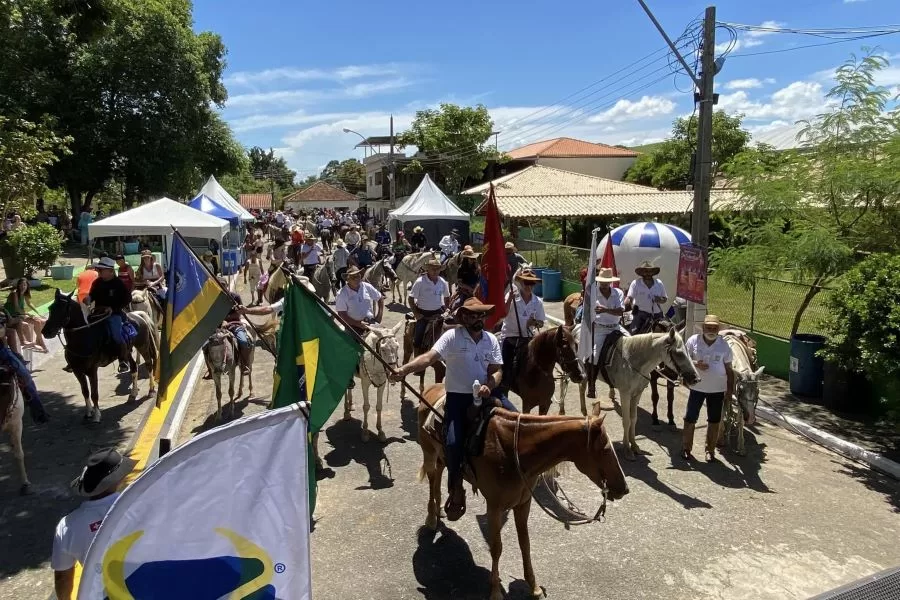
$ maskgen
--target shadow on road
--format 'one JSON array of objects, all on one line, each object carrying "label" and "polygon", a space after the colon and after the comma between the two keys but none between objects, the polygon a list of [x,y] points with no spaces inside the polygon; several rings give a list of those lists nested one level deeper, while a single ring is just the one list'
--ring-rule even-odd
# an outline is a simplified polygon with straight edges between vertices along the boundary
[{"label": "shadow on road", "polygon": [[418,533],[418,544],[412,559],[415,577],[420,586],[418,590],[426,600],[447,600],[482,599],[488,596],[490,584],[490,570],[475,564],[471,551],[466,541],[454,531],[440,524],[436,532],[422,526]]},{"label": "shadow on road", "polygon": [[400,415],[401,413],[401,428],[407,435],[403,438],[409,441],[418,441],[418,421],[417,402],[409,399],[403,399],[401,402]]},{"label": "shadow on road", "polygon": [[216,420],[215,409],[208,415],[204,422],[199,425],[192,430],[193,435],[198,435],[228,422],[242,418],[245,414],[245,410],[251,403],[268,405],[268,399],[246,396],[240,399],[236,399],[234,403],[234,411],[232,416],[230,403],[226,389],[222,399],[222,420]]},{"label": "shadow on road", "polygon": [[838,467],[841,474],[847,475],[855,479],[871,490],[883,495],[885,502],[889,504],[892,508],[893,512],[900,513],[900,483],[889,476],[862,465],[849,462],[844,462],[836,459],[831,462]]},{"label": "shadow on road", "polygon": [[352,461],[364,466],[368,470],[369,485],[356,488],[377,490],[393,487],[394,483],[390,463],[386,456],[384,449],[388,444],[404,441],[399,438],[390,438],[384,443],[379,442],[374,436],[368,442],[364,442],[360,439],[361,433],[360,421],[353,419],[348,421],[341,420],[324,430],[328,441],[333,449],[325,455],[324,459],[328,466],[334,468],[346,466]]}]

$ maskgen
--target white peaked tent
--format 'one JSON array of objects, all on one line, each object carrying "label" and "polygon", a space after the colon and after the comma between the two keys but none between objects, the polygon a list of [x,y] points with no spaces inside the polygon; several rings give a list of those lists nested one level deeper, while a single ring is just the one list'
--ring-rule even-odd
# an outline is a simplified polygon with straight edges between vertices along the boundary
[{"label": "white peaked tent", "polygon": [[[462,240],[468,240],[470,215],[454,204],[426,174],[421,183],[409,198],[398,208],[389,212],[389,216],[392,221],[391,227],[394,231],[403,227],[408,236],[413,226],[422,226],[430,245],[435,246],[441,237],[449,232],[453,227],[460,230]],[[400,222],[399,227],[393,221]]]},{"label": "white peaked tent", "polygon": [[254,221],[255,217],[251,214],[220,185],[213,175],[210,177],[198,193],[198,195],[205,195],[212,199],[221,205],[233,210],[240,215],[241,221]]}]

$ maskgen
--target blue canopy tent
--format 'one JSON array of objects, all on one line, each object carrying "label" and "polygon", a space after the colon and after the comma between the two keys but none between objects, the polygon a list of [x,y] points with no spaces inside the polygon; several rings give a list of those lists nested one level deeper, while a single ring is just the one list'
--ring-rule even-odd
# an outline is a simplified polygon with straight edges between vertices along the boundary
[{"label": "blue canopy tent", "polygon": [[242,224],[241,215],[236,211],[217,202],[205,194],[201,193],[189,202],[189,206],[201,212],[227,221],[231,227],[231,232],[237,232],[237,237],[232,233],[223,239],[218,240],[220,247],[220,261],[222,274],[229,275],[236,273],[245,260],[242,254],[242,249],[239,242],[241,234]]}]

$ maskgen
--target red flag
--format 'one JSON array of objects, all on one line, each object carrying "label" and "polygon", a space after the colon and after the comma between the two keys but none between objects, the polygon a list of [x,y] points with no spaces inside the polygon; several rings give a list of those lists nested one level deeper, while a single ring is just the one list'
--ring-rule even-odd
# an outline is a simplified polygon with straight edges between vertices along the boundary
[{"label": "red flag", "polygon": [[487,282],[487,292],[485,303],[494,305],[496,310],[485,320],[485,328],[490,331],[506,314],[506,306],[504,298],[504,294],[507,281],[507,264],[500,218],[496,203],[493,184],[491,184],[485,211],[484,241],[481,268],[482,274]]},{"label": "red flag", "polygon": [[[607,237],[607,243],[600,263],[600,267],[605,268],[611,268],[613,276],[618,276],[611,235]],[[613,283],[611,287],[619,287],[619,283]]]}]

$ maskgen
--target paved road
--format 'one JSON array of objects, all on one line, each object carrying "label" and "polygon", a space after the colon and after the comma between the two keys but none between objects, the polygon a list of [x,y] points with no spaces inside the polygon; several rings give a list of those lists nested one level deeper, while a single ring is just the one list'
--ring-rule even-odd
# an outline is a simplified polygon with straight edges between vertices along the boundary
[{"label": "paved road", "polygon": [[[900,486],[817,447],[778,427],[761,424],[747,434],[747,457],[728,455],[721,464],[685,466],[677,457],[681,433],[651,431],[646,397],[639,416],[638,440],[652,455],[624,465],[632,494],[609,508],[607,523],[566,529],[535,507],[530,520],[534,562],[538,580],[550,598],[661,598],[774,599],[805,598],[900,562],[896,544],[900,530]],[[423,532],[427,489],[415,479],[422,458],[416,441],[414,403],[399,401],[399,388],[393,387],[384,414],[388,443],[360,442],[361,402],[357,396],[352,422],[339,421],[340,409],[325,428],[321,448],[327,468],[321,474],[312,551],[315,595],[332,600],[367,598],[484,598],[488,583],[490,555],[482,534],[484,507],[481,498],[470,499],[468,515],[433,535]],[[528,598],[513,526],[505,528],[501,576],[511,598]],[[210,426],[215,404],[209,382],[200,383],[182,429],[182,440]],[[239,415],[262,411],[271,389],[271,359],[258,350],[255,387],[258,399],[239,401]],[[572,499],[586,511],[596,510],[598,491],[573,469],[560,480]],[[606,421],[613,439],[621,438],[621,419],[610,409]],[[676,414],[684,414],[685,396],[678,393]],[[573,387],[567,402],[570,414],[578,401]],[[387,312],[385,325],[396,323],[400,313]],[[697,431],[698,451],[705,429]]]}]

